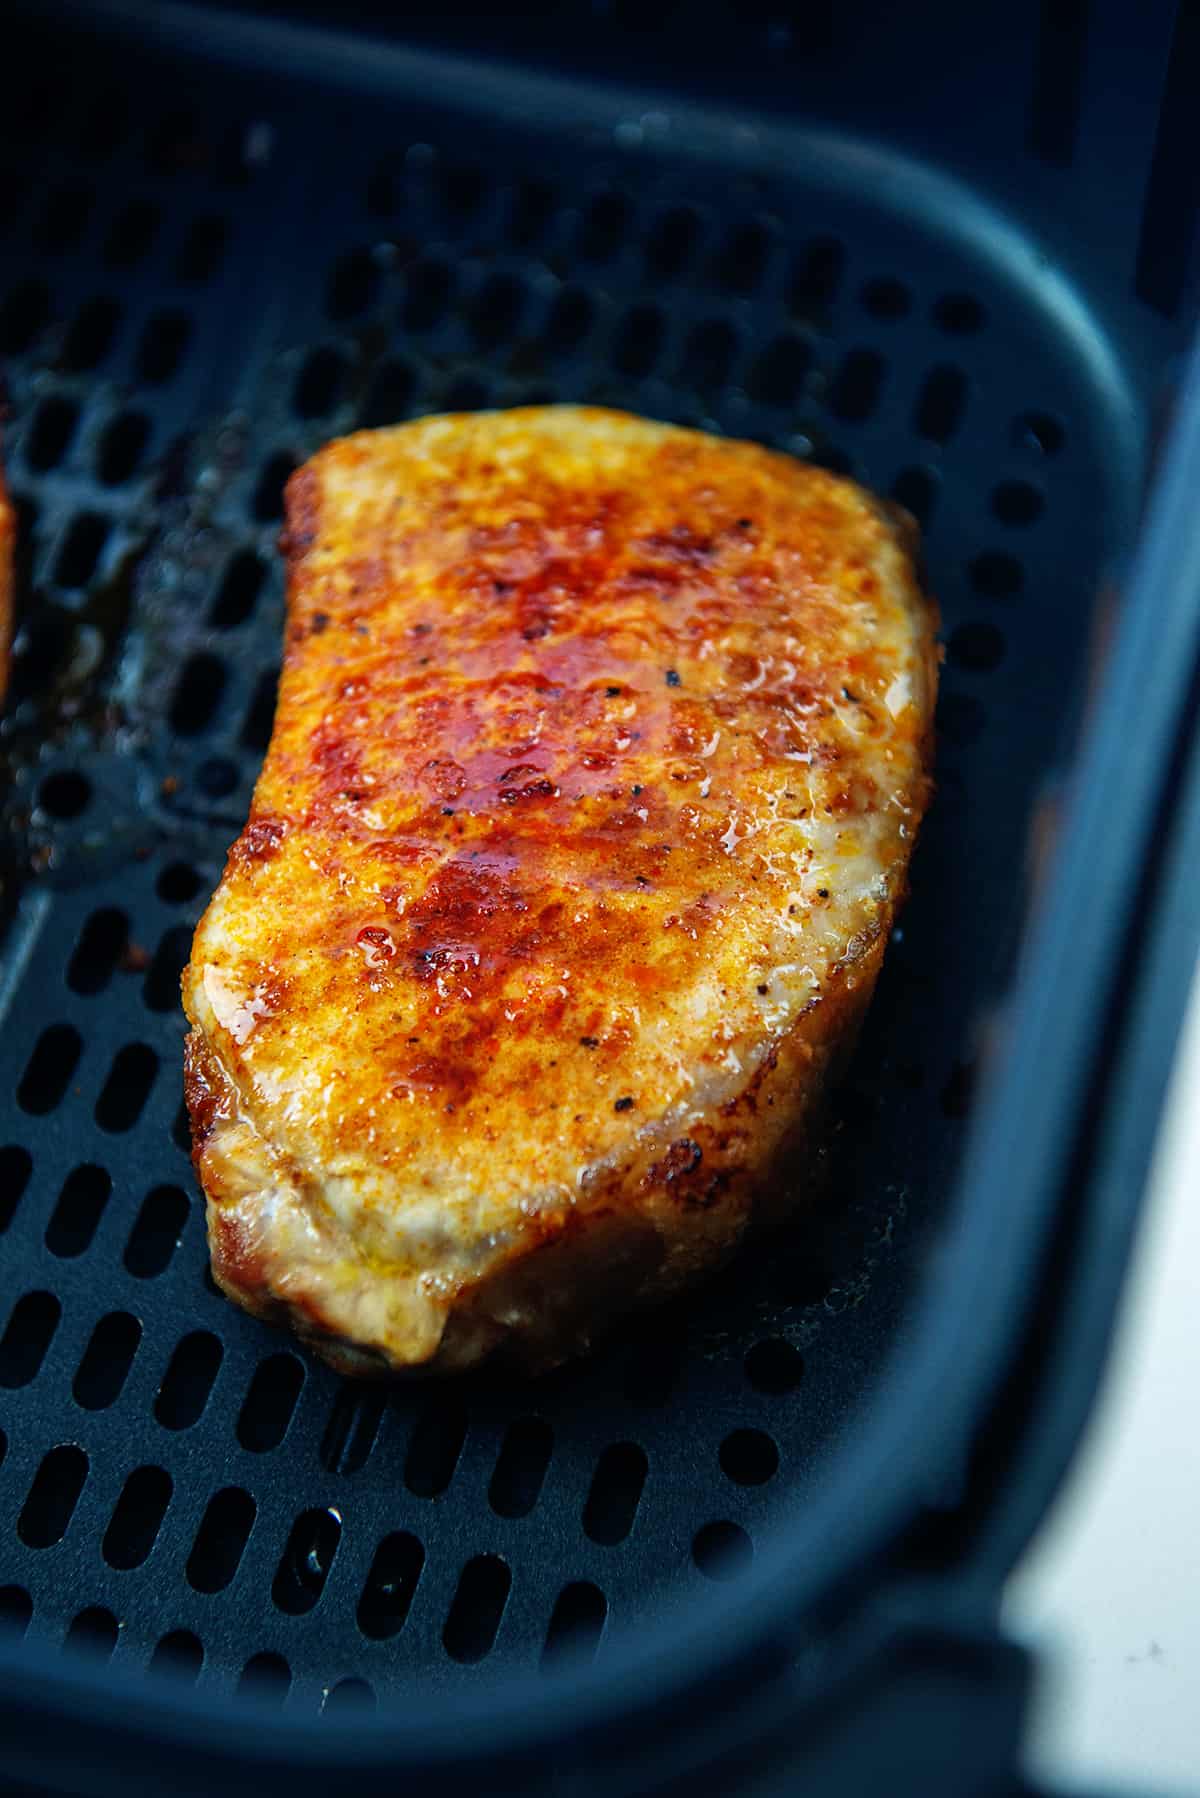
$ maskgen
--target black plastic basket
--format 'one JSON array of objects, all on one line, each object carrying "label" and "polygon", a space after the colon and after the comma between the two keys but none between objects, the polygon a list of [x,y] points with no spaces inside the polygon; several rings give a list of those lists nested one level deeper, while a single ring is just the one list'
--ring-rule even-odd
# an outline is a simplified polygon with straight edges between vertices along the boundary
[{"label": "black plastic basket", "polygon": [[[1055,1489],[1098,1379],[1198,926],[1187,873],[1200,853],[1200,790],[1192,732],[1200,635],[1200,383],[1173,393],[1196,307],[1198,10],[1060,0],[975,7],[550,7],[499,20],[449,7],[434,23],[361,7],[334,30],[317,10],[40,6],[9,27],[0,117],[0,347],[9,397],[4,455],[21,516],[19,631],[5,726],[7,911],[0,951],[0,1447],[0,1761],[7,1776],[83,1793],[404,1787],[422,1773],[454,1791],[997,1792],[1015,1787],[1026,1661],[995,1634],[1001,1583]],[[531,1385],[493,1374],[431,1388],[356,1388],[223,1302],[211,1285],[181,1103],[178,969],[246,805],[270,727],[282,614],[276,535],[285,474],[330,435],[432,410],[588,399],[778,444],[893,493],[919,517],[946,632],[936,800],[838,1124],[831,1203],[779,1246],[581,1365]],[[1030,829],[1064,773],[1066,826],[1036,930],[1028,934]],[[1105,680],[1077,750],[1106,592],[1121,590]],[[1170,409],[1176,420],[1142,521],[1153,443]]]}]

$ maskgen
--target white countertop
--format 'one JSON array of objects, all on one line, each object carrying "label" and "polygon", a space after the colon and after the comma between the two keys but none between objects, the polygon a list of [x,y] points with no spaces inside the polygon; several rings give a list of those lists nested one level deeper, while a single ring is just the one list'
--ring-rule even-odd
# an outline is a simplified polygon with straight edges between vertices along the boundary
[{"label": "white countertop", "polygon": [[1177,1057],[1140,1232],[1103,1393],[1067,1485],[1008,1588],[1005,1626],[1035,1648],[1042,1671],[1032,1725],[1028,1769],[1037,1782],[1055,1790],[1087,1789],[1088,1798],[1135,1792],[1142,1798],[1200,1798],[1200,979],[1196,981]]}]

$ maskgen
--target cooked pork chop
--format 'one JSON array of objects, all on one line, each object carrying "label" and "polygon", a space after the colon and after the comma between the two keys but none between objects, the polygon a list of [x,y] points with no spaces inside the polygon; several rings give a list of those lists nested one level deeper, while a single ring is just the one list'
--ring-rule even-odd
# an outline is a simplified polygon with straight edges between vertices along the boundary
[{"label": "cooked pork chop", "polygon": [[775,1215],[804,1195],[819,1098],[853,1038],[877,975],[926,799],[935,678],[934,617],[915,580],[906,521],[853,484],[760,448],[596,409],[554,407],[435,418],[332,442],[288,482],[286,655],[274,732],[248,821],[198,931],[186,975],[187,1090],[216,1280],[248,1310],[290,1322],[346,1371],[465,1367],[506,1346],[537,1366],[562,1360],[634,1307],[676,1291],[730,1254],[754,1215]]},{"label": "cooked pork chop", "polygon": [[0,463],[0,705],[3,701],[6,691],[13,622],[13,565],[15,552],[16,516],[7,494],[2,463]]}]

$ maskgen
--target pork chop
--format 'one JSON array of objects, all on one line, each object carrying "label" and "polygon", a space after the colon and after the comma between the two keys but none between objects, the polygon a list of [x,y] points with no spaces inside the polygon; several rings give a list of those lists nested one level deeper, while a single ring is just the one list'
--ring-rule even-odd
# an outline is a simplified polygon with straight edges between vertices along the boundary
[{"label": "pork chop", "polygon": [[183,986],[188,1017],[187,1092],[216,1280],[247,1310],[291,1323],[343,1370],[459,1369],[509,1347],[532,1365],[553,1365],[647,1301],[672,1294],[728,1256],[750,1224],[804,1198],[821,1096],[853,1039],[874,985],[926,801],[936,672],[933,613],[914,576],[912,525],[854,484],[765,449],[597,409],[562,406],[427,419],[334,441],[291,477],[286,494],[287,642],[274,732],[248,821],[197,931]]}]

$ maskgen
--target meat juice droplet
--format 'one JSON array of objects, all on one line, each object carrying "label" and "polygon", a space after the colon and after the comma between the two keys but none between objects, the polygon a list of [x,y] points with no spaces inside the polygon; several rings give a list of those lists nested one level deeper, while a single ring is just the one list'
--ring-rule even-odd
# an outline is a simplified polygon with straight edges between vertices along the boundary
[{"label": "meat juice droplet", "polygon": [[366,967],[373,971],[378,970],[395,956],[396,950],[395,942],[388,930],[377,926],[366,926],[359,931],[355,939],[357,947],[362,951]]},{"label": "meat juice droplet", "polygon": [[458,798],[466,787],[466,773],[454,759],[447,757],[437,757],[426,763],[422,772],[428,783],[438,797],[448,801]]}]

